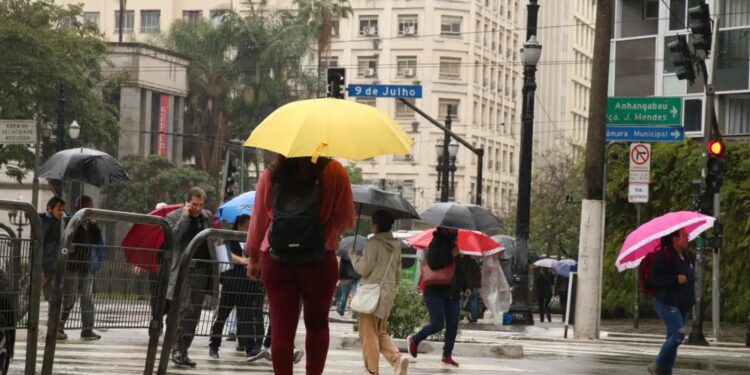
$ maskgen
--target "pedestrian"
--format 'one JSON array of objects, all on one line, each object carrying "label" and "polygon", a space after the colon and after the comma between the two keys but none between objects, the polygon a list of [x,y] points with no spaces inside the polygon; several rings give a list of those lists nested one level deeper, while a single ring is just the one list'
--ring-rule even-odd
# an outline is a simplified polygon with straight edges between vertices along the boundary
[{"label": "pedestrian", "polygon": [[348,300],[350,295],[353,297],[356,292],[357,286],[361,276],[355,269],[352,264],[351,260],[345,257],[341,257],[339,264],[339,280],[341,287],[341,291],[340,302],[337,309],[338,314],[343,317],[345,312]]},{"label": "pedestrian", "polygon": [[479,290],[481,287],[481,272],[480,265],[474,257],[463,254],[461,256],[461,262],[463,265],[466,276],[471,283],[471,294],[468,296],[462,296],[461,301],[461,306],[464,306],[463,310],[468,310],[469,314],[468,320],[470,324],[477,324],[479,316]]},{"label": "pedestrian", "polygon": [[279,155],[273,167],[263,173],[257,184],[254,210],[247,239],[249,256],[248,277],[255,279],[262,275],[263,284],[268,295],[272,336],[273,367],[275,375],[292,375],[294,340],[298,323],[300,300],[304,308],[306,364],[307,375],[320,375],[324,370],[329,344],[328,316],[338,275],[335,252],[339,247],[338,240],[340,234],[354,226],[354,207],[350,183],[347,172],[339,162],[325,158],[286,158]]},{"label": "pedestrian", "polygon": [[[204,298],[206,294],[214,294],[218,289],[218,282],[219,270],[214,241],[204,241],[192,256],[189,274],[182,286],[182,297],[179,303],[183,311],[182,320],[178,323],[182,328],[181,336],[177,338],[172,354],[172,361],[179,366],[196,367],[196,363],[189,358],[188,352],[193,340],[195,331],[201,315]],[[170,278],[167,293],[167,298],[173,305],[179,302],[173,300],[179,266],[185,250],[193,238],[200,232],[211,227],[212,220],[211,213],[203,208],[206,200],[206,194],[204,190],[198,187],[193,187],[187,193],[186,202],[182,208],[171,212],[165,217],[171,228],[174,241]]]},{"label": "pedestrian", "polygon": [[[91,269],[91,263],[92,255],[99,251],[98,248],[102,242],[101,232],[94,218],[87,218],[79,225],[74,234],[72,243],[76,244],[68,257],[66,268],[66,273],[63,283],[63,296],[62,311],[59,325],[58,339],[64,339],[59,336],[67,337],[63,329],[76,302],[80,300],[81,321],[82,325],[81,338],[85,340],[98,340],[102,337],[93,331],[95,310],[93,298],[94,270]],[[83,195],[78,198],[75,207],[77,211],[84,208],[93,208],[93,199],[89,196]]]},{"label": "pedestrian", "polygon": [[531,266],[535,268],[535,283],[537,294],[537,299],[540,318],[540,322],[544,322],[544,317],[546,313],[547,321],[551,323],[551,310],[549,306],[552,295],[552,284],[547,271],[542,267]]},{"label": "pedestrian", "polygon": [[405,375],[409,364],[408,359],[401,356],[397,347],[387,332],[387,322],[397,294],[402,266],[400,242],[396,240],[391,232],[392,225],[395,221],[392,214],[385,210],[379,210],[372,214],[372,229],[373,237],[367,242],[361,256],[353,249],[349,251],[352,266],[362,277],[360,281],[361,285],[380,284],[380,294],[376,309],[371,313],[360,312],[358,319],[359,323],[359,336],[362,347],[365,369],[363,374],[379,374],[379,357],[381,353],[393,368],[396,375]]},{"label": "pedestrian", "polygon": [[687,314],[695,304],[695,287],[694,257],[687,248],[689,236],[685,229],[680,229],[661,238],[660,248],[654,258],[648,271],[647,281],[649,288],[655,290],[654,308],[666,327],[666,339],[654,362],[648,366],[649,373],[653,375],[668,375],[672,374],[678,348],[685,338]]},{"label": "pedestrian", "polygon": [[[57,259],[61,244],[62,225],[64,225],[63,218],[65,214],[65,200],[55,196],[48,200],[45,213],[40,213],[40,220],[42,225],[43,239],[43,259],[41,281],[42,290],[45,298],[50,304],[52,303],[54,279],[57,272]],[[63,332],[62,326],[59,327],[56,339],[63,340],[67,339],[67,335]],[[52,313],[51,307],[48,313]],[[51,316],[47,319],[51,320]]]},{"label": "pedestrian", "polygon": [[[425,255],[426,259],[426,266],[423,266],[425,287],[424,286],[423,298],[429,314],[430,322],[419,331],[407,339],[409,353],[416,359],[419,343],[428,337],[439,332],[445,327],[445,332],[442,361],[443,365],[460,366],[452,357],[453,350],[458,328],[461,295],[467,296],[471,295],[471,282],[465,272],[456,242],[458,230],[438,227],[435,231]],[[432,280],[426,271],[430,271],[440,278],[439,282]]]},{"label": "pedestrian", "polygon": [[[222,335],[227,318],[233,310],[236,311],[236,331],[238,344],[245,352],[247,361],[252,362],[266,355],[267,351],[262,350],[262,342],[264,333],[263,316],[263,300],[262,287],[258,281],[251,281],[245,276],[247,259],[244,255],[244,245],[237,241],[226,241],[225,245],[231,250],[231,260],[233,264],[230,269],[221,273],[220,282],[222,286],[219,305],[214,322],[211,329],[211,336],[209,346],[209,358],[219,358],[219,350],[222,340]],[[247,232],[250,220],[250,215],[240,215],[233,225],[233,230]],[[254,294],[261,294],[259,298]],[[250,297],[246,293],[251,293]]]},{"label": "pedestrian", "polygon": [[569,278],[557,275],[555,282],[555,288],[559,298],[562,312],[562,322],[566,322],[566,314],[567,310],[568,298]]}]

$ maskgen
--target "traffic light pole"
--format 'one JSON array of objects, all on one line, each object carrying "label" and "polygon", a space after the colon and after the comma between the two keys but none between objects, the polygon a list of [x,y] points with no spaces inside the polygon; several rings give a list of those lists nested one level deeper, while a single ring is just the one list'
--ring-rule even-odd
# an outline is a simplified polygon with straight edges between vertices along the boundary
[{"label": "traffic light pole", "polygon": [[[701,192],[704,193],[710,188],[706,182],[708,174],[708,146],[713,136],[714,129],[718,135],[718,127],[716,123],[714,104],[715,95],[714,86],[714,79],[717,68],[718,53],[714,53],[711,59],[710,72],[704,60],[699,61],[705,85],[704,99],[703,144],[701,179]],[[705,259],[704,246],[699,245],[697,249],[695,269],[696,273],[695,283],[696,299],[695,312],[693,316],[692,328],[686,344],[695,345],[708,345],[703,332],[704,306],[705,276]],[[719,39],[720,15],[723,9],[723,1],[719,0],[715,3],[718,10],[715,14],[712,45],[718,49]],[[713,280],[713,288],[717,293],[719,288],[718,281],[719,264],[717,255],[714,259],[713,273],[717,276]],[[718,217],[718,199],[714,199],[714,207],[713,214]],[[713,311],[714,319],[719,319],[718,311]],[[705,243],[705,235],[702,235],[702,243]]]}]

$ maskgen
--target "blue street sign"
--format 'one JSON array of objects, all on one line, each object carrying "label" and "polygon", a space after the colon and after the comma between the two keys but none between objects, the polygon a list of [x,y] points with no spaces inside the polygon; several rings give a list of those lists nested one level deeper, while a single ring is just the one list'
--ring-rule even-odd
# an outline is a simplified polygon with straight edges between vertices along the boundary
[{"label": "blue street sign", "polygon": [[606,141],[661,142],[674,142],[683,141],[684,137],[684,129],[681,127],[665,127],[643,126],[606,126]]},{"label": "blue street sign", "polygon": [[360,84],[350,84],[348,87],[348,96],[357,97],[373,97],[396,98],[422,98],[422,86],[416,85],[382,85]]}]

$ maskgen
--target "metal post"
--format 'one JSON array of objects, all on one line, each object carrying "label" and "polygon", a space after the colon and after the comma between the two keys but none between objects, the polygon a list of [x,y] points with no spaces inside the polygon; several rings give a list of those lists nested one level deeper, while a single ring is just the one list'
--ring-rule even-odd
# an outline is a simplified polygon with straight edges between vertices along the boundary
[{"label": "metal post", "polygon": [[450,186],[449,197],[453,200],[455,200],[455,173],[457,169],[456,166],[456,158],[455,156],[451,156],[450,171]]},{"label": "metal post", "polygon": [[124,16],[126,5],[126,0],[120,0],[120,5],[119,22],[120,26],[118,32],[118,42],[121,43],[123,42],[123,36],[124,20]]},{"label": "metal post", "polygon": [[[720,220],[717,220],[714,229],[713,237],[714,241],[713,248],[712,275],[712,331],[714,338],[718,341],[721,335],[720,322],[720,305],[721,300],[720,295],[720,253],[722,233]],[[720,195],[718,192],[714,194],[714,200],[713,204],[714,208],[714,216],[718,218],[720,210]]]},{"label": "metal post", "polygon": [[41,140],[42,120],[42,116],[38,113],[36,124],[36,136],[34,156],[34,168],[33,172],[32,193],[32,198],[31,203],[33,207],[38,210],[39,190],[39,179],[38,175],[40,166],[41,152]]},{"label": "metal post", "polygon": [[[633,328],[637,330],[639,329],[639,299],[640,293],[639,289],[640,285],[639,274],[637,267],[634,271],[635,275],[634,300],[633,310],[634,316]],[[636,228],[641,226],[641,204],[636,203]]]},{"label": "metal post", "polygon": [[448,148],[451,140],[449,131],[451,130],[452,121],[451,114],[451,105],[447,105],[447,114],[445,122],[445,126],[447,130],[444,137],[443,144],[443,151],[441,171],[442,180],[440,200],[442,202],[448,202],[449,198],[449,161],[450,157]]},{"label": "metal post", "polygon": [[[534,99],[536,89],[535,74],[537,69],[535,65],[526,63],[524,67],[524,76],[520,156],[520,160],[518,184],[518,197],[516,223],[516,231],[517,249],[514,269],[519,273],[513,276],[514,285],[513,292],[513,305],[510,310],[512,314],[523,314],[526,324],[532,325],[533,321],[529,301],[529,292],[528,287],[529,283],[528,268],[530,203],[533,145]],[[536,35],[537,18],[539,6],[536,0],[530,0],[527,9],[527,40]]]},{"label": "metal post", "polygon": [[483,201],[482,202],[483,184],[483,166],[484,148],[478,148],[475,152],[478,158],[477,169],[477,174],[476,191],[475,200],[476,198],[475,204],[481,206]]}]

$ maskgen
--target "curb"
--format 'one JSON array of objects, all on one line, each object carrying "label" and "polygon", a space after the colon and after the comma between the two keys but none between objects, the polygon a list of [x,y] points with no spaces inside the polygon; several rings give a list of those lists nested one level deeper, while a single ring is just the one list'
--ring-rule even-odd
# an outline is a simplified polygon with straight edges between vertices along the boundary
[{"label": "curb", "polygon": [[[454,356],[467,357],[498,358],[505,359],[518,359],[523,358],[523,347],[519,344],[480,344],[456,342],[453,352]],[[332,336],[329,344],[331,348],[343,350],[352,349],[362,349],[358,337],[336,337]],[[419,353],[426,354],[441,354],[443,343],[439,342],[423,341],[419,347]],[[400,352],[407,353],[407,341],[404,339],[393,339]]]}]

